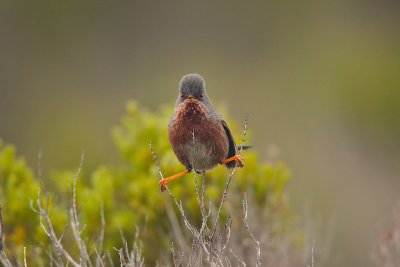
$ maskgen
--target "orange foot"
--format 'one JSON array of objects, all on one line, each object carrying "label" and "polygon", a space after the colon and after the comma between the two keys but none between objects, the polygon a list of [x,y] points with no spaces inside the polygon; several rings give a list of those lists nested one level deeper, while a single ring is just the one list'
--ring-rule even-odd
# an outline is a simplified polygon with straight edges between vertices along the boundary
[{"label": "orange foot", "polygon": [[240,167],[240,168],[244,167],[244,160],[242,156],[240,155],[237,155],[233,156],[229,158],[228,158],[221,162],[221,164],[225,164],[234,160],[236,163],[236,167]]},{"label": "orange foot", "polygon": [[172,180],[180,177],[185,175],[186,174],[190,172],[189,170],[186,170],[184,171],[169,177],[163,179],[159,181],[161,191],[164,191],[166,189],[166,185]]}]

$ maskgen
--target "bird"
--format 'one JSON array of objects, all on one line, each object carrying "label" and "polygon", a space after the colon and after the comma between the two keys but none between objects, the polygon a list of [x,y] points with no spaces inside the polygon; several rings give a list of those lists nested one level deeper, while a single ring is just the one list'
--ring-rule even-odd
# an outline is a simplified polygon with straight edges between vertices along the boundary
[{"label": "bird", "polygon": [[198,74],[187,74],[182,77],[179,84],[179,92],[174,111],[168,123],[168,139],[177,158],[184,166],[185,170],[169,177],[160,180],[161,191],[165,190],[168,183],[177,178],[194,171],[200,175],[220,164],[226,166],[227,168],[244,167],[244,160],[239,153],[239,150],[250,148],[248,146],[243,146],[237,147],[235,143],[231,132],[227,124],[219,113],[215,109],[210,99],[207,94],[205,82],[204,78]]}]

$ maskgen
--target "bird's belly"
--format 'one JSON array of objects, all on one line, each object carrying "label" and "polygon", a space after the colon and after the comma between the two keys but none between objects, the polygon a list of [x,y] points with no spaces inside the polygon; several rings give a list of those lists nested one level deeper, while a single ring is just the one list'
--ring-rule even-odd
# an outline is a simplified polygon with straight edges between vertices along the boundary
[{"label": "bird's belly", "polygon": [[190,142],[190,141],[182,144],[182,151],[186,151],[186,157],[191,166],[195,171],[200,172],[208,170],[213,168],[220,163],[223,159],[220,155],[216,154],[214,149],[212,148],[216,145],[209,143],[205,143],[198,141]]}]

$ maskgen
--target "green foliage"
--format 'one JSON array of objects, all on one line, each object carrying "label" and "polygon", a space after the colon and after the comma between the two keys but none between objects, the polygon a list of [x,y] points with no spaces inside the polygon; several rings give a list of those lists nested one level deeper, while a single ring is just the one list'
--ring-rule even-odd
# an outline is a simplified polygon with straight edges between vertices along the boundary
[{"label": "green foliage", "polygon": [[[30,201],[36,199],[40,188],[38,181],[33,178],[33,174],[30,168],[26,164],[24,159],[16,156],[16,150],[14,146],[10,145],[5,145],[0,139],[0,204],[3,210],[4,229],[4,233],[7,251],[14,257],[19,259],[22,254],[24,246],[30,249],[34,247],[33,244],[41,244],[46,246],[47,241],[42,230],[40,229],[38,216],[31,211],[30,206]],[[56,225],[61,226],[56,230],[61,230],[66,221],[62,211],[54,206],[51,213],[55,212],[56,216],[52,216]],[[41,253],[39,248],[29,255],[36,259],[36,253]],[[50,203],[53,198],[49,198]]]},{"label": "green foliage", "polygon": [[[159,160],[164,176],[172,175],[184,169],[174,155],[167,138],[167,123],[173,108],[163,107],[153,113],[139,106],[136,102],[130,101],[127,105],[127,114],[123,117],[120,125],[114,128],[112,132],[116,145],[125,162],[118,166],[100,166],[92,173],[84,173],[79,177],[77,187],[77,202],[84,228],[83,237],[93,241],[90,250],[94,251],[101,226],[101,207],[104,207],[105,223],[105,248],[113,251],[112,247],[121,247],[120,228],[127,237],[134,234],[136,226],[140,227],[145,257],[148,262],[153,262],[168,251],[171,228],[165,209],[165,202],[170,200],[166,193],[161,193],[158,184],[159,176],[149,148],[149,142],[151,141]],[[40,229],[37,216],[29,207],[29,201],[36,199],[39,187],[38,181],[33,178],[32,172],[26,165],[23,159],[16,158],[13,146],[5,146],[0,143],[0,198],[4,206],[4,217],[7,230],[7,246],[13,257],[20,257],[22,245],[44,246],[47,242],[47,238]],[[230,198],[230,196],[240,195],[245,192],[253,197],[252,210],[268,210],[277,219],[282,231],[292,220],[285,197],[284,190],[290,174],[283,162],[273,165],[261,163],[255,148],[254,149],[243,152],[246,166],[237,171],[232,181],[227,201],[232,207],[241,207],[240,198]],[[46,183],[49,194],[52,221],[60,235],[67,223],[67,211],[72,205],[71,200],[74,171],[58,171],[53,173]],[[200,214],[195,195],[193,173],[171,183],[169,187],[177,199],[181,200],[189,217],[200,221]],[[214,204],[219,203],[229,172],[226,168],[220,166],[206,174],[207,194]],[[65,235],[62,242],[65,248],[73,246],[71,238]],[[240,133],[235,125],[229,122],[235,136],[240,139]],[[47,256],[42,252],[42,258]]]},{"label": "green foliage", "polygon": [[25,161],[21,158],[16,158],[15,147],[8,145],[4,145],[0,139],[0,199],[4,212],[4,225],[13,225],[13,228],[5,227],[5,234],[8,238],[7,242],[10,244],[10,249],[21,252],[21,246],[25,245],[24,240],[29,239],[34,239],[35,235],[35,226],[31,222],[36,220],[36,218],[31,212],[26,212],[29,208],[29,200],[36,195],[39,187],[37,183],[33,180],[31,170],[26,166]]}]

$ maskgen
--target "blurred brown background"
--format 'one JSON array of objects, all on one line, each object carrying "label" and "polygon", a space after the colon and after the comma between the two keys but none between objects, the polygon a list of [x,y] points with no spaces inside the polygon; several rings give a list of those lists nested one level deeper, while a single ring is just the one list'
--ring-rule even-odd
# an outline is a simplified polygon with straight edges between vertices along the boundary
[{"label": "blurred brown background", "polygon": [[196,71],[205,77],[209,93],[215,104],[226,104],[233,118],[240,123],[246,112],[250,114],[251,141],[266,159],[271,151],[279,148],[280,156],[292,170],[293,174],[289,195],[299,215],[308,205],[313,219],[321,222],[323,232],[330,223],[334,225],[329,266],[372,266],[371,251],[378,241],[379,232],[390,222],[392,205],[400,196],[400,5],[398,1],[262,1],[256,2],[232,1],[20,1],[0,2],[0,136],[6,143],[14,143],[34,169],[39,149],[44,153],[44,170],[77,167],[82,148],[86,153],[86,167],[90,168],[100,164],[120,161],[110,137],[110,128],[118,123],[128,98],[136,98],[143,106],[154,109],[161,104],[174,104],[180,76]]}]

